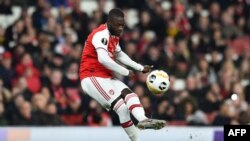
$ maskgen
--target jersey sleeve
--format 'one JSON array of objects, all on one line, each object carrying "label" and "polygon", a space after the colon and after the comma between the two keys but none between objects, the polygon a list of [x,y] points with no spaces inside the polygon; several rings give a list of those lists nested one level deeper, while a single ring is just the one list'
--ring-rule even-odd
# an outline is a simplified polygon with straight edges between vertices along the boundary
[{"label": "jersey sleeve", "polygon": [[105,52],[103,49],[98,49],[97,52],[98,57],[98,61],[107,68],[113,71],[122,75],[127,76],[129,75],[129,70],[118,64],[110,58],[106,50]]},{"label": "jersey sleeve", "polygon": [[115,52],[118,53],[122,51],[120,46],[119,43],[118,43],[116,47]]},{"label": "jersey sleeve", "polygon": [[117,60],[118,60],[122,63],[135,69],[135,70],[142,71],[144,68],[142,65],[132,60],[127,54],[122,51],[120,51],[116,54]]},{"label": "jersey sleeve", "polygon": [[105,30],[104,31],[100,31],[96,33],[95,34],[92,39],[92,43],[95,48],[98,49],[105,49],[107,51],[109,38],[109,34],[107,34]]}]

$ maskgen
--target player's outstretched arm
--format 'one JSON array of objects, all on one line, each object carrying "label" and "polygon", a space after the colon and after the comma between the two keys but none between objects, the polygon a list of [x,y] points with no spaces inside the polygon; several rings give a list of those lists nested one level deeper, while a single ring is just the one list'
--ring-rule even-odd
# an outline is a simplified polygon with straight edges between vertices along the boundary
[{"label": "player's outstretched arm", "polygon": [[117,52],[116,56],[117,60],[126,65],[129,66],[138,71],[142,71],[144,73],[150,72],[153,67],[151,64],[151,66],[149,65],[144,65],[144,66],[138,63],[137,63],[130,58],[127,54],[122,51],[118,51],[120,52]]},{"label": "player's outstretched arm", "polygon": [[122,75],[127,76],[129,75],[129,70],[118,64],[109,57],[108,52],[104,49],[100,49],[102,48],[98,49],[97,49],[98,61],[107,68],[113,71]]},{"label": "player's outstretched arm", "polygon": [[131,67],[136,70],[138,71],[142,71],[144,68],[141,64],[137,63],[131,59],[128,55],[121,50],[122,51],[117,52],[116,55],[116,59],[121,62],[121,63]]}]

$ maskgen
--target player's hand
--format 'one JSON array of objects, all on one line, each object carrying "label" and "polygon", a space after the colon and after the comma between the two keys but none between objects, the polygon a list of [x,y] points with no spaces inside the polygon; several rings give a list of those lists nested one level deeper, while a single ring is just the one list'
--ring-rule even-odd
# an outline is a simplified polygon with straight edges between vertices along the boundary
[{"label": "player's hand", "polygon": [[134,76],[136,74],[131,70],[129,70],[128,78],[129,76],[130,78]]},{"label": "player's hand", "polygon": [[144,65],[144,69],[142,71],[143,73],[147,73],[151,71],[154,66],[152,65]]}]

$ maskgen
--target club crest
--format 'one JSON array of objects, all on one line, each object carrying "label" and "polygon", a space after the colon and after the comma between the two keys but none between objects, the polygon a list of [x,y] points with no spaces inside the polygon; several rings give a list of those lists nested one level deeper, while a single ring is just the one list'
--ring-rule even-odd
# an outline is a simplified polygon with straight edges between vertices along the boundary
[{"label": "club crest", "polygon": [[110,89],[109,92],[110,95],[114,95],[114,90],[112,89]]}]

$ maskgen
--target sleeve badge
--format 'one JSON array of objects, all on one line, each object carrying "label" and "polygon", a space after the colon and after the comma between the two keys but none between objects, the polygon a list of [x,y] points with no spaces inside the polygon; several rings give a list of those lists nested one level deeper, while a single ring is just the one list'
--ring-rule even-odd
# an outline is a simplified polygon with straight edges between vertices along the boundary
[{"label": "sleeve badge", "polygon": [[107,45],[107,41],[108,42],[106,38],[102,38],[101,40],[102,44]]}]

